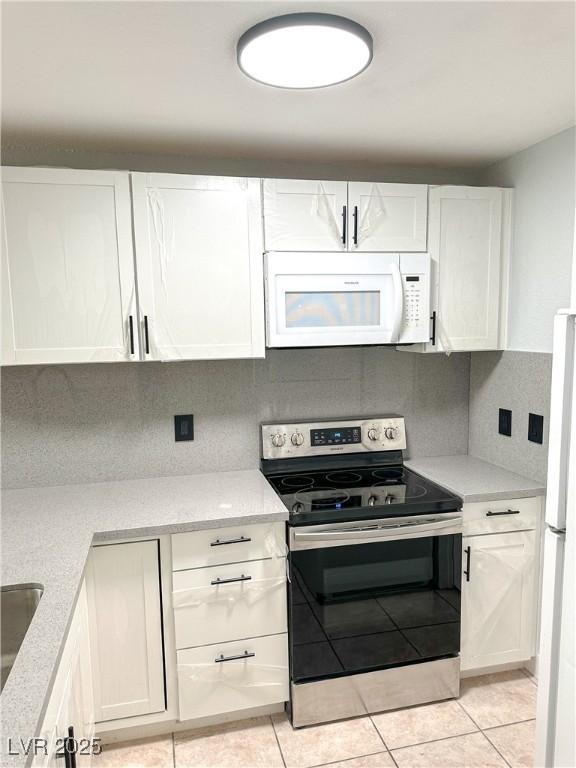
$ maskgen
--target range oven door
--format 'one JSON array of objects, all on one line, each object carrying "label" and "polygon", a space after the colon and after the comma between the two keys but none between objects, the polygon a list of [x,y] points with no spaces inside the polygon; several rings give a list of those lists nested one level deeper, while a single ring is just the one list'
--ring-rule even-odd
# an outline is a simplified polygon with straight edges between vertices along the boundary
[{"label": "range oven door", "polygon": [[371,253],[358,254],[268,252],[266,256],[266,287],[267,347],[294,347],[410,343],[429,341],[429,254],[393,254]]},{"label": "range oven door", "polygon": [[320,526],[290,528],[290,634],[292,683],[301,683],[458,656],[460,647],[460,604],[462,519],[459,513],[450,513]]}]

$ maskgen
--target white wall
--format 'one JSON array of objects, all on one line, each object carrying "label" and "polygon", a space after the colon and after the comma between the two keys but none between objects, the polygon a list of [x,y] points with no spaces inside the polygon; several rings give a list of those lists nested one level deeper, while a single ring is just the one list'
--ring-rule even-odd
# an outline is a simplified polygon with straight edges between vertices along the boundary
[{"label": "white wall", "polygon": [[514,187],[515,191],[508,327],[508,349],[519,351],[551,352],[553,318],[556,310],[569,304],[574,231],[575,183],[575,151],[576,129],[572,128],[528,148],[485,170],[481,176],[482,184]]},{"label": "white wall", "polygon": [[413,165],[385,163],[371,160],[361,163],[344,157],[331,163],[289,160],[278,156],[257,158],[225,157],[206,152],[200,152],[192,145],[188,155],[134,152],[116,152],[104,151],[88,144],[84,148],[68,147],[50,143],[41,144],[22,141],[9,140],[2,143],[2,164],[12,166],[45,166],[87,169],[124,169],[133,171],[264,177],[381,181],[405,183],[453,184],[475,184],[479,169],[448,167],[436,164]]}]

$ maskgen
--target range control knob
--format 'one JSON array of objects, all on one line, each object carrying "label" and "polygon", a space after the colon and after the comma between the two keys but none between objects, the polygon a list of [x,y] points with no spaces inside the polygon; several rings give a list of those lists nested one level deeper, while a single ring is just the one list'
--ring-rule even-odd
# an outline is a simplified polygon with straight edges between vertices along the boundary
[{"label": "range control knob", "polygon": [[369,506],[375,506],[378,500],[378,497],[374,495],[370,495],[367,500],[368,507]]},{"label": "range control knob", "polygon": [[376,441],[379,439],[380,435],[380,431],[373,427],[368,429],[368,438],[372,441]]},{"label": "range control knob", "polygon": [[385,435],[387,439],[392,440],[396,439],[399,431],[397,427],[387,427],[385,430]]},{"label": "range control knob", "polygon": [[294,432],[291,437],[291,441],[292,445],[297,446],[301,446],[304,442],[304,435],[300,432]]},{"label": "range control knob", "polygon": [[279,448],[284,446],[286,440],[285,435],[284,435],[280,433],[276,433],[271,436],[271,439],[273,446]]}]

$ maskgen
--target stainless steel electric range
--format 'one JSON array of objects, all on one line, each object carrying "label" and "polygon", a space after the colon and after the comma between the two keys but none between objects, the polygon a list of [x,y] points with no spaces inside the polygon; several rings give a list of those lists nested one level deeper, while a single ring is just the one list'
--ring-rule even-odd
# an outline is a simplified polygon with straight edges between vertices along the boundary
[{"label": "stainless steel electric range", "polygon": [[291,691],[290,713],[293,726],[297,727],[454,697],[459,694],[460,605],[462,516],[460,499],[402,465],[406,439],[404,419],[398,416],[283,424],[262,424],[262,472],[288,508],[289,580],[289,620]]}]

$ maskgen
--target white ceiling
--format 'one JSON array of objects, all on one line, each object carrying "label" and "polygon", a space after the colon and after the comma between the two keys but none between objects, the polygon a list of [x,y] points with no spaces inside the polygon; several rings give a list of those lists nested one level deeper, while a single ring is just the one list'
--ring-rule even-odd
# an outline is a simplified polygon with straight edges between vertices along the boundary
[{"label": "white ceiling", "polygon": [[[92,146],[107,150],[293,159],[325,162],[346,160],[485,165],[574,125],[575,3],[519,0],[440,2],[435,1],[369,2],[207,2],[2,2],[2,125],[5,140],[50,141],[69,146]],[[349,16],[367,27],[374,37],[374,60],[368,70],[352,82],[316,91],[285,91],[262,86],[244,77],[235,63],[235,43],[249,26],[270,16],[297,10],[325,11]]]}]

